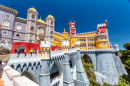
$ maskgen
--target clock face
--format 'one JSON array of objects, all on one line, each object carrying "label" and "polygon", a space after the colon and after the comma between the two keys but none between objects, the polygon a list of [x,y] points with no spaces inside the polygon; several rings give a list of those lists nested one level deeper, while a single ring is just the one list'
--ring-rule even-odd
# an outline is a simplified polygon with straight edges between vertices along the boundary
[{"label": "clock face", "polygon": [[102,46],[106,46],[106,43],[104,42],[102,42]]},{"label": "clock face", "polygon": [[74,27],[74,25],[71,26]]}]

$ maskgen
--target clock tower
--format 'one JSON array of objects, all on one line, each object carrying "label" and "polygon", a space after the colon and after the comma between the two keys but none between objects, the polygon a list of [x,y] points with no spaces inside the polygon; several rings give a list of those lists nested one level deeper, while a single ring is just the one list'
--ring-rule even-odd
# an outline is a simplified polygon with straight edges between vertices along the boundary
[{"label": "clock tower", "polygon": [[75,35],[76,33],[75,22],[75,20],[73,24],[70,20],[70,23],[68,24],[69,26],[69,30],[68,31],[69,35]]}]

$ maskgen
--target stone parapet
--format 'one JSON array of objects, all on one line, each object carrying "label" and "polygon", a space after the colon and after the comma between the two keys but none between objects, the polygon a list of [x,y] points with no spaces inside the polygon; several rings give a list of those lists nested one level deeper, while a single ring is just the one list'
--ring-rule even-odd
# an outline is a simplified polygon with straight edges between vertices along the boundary
[{"label": "stone parapet", "polygon": [[7,86],[39,86],[39,85],[30,80],[24,76],[21,76],[21,74],[15,70],[8,66],[6,66],[2,69],[4,70],[2,76],[2,80],[4,81],[4,85]]}]

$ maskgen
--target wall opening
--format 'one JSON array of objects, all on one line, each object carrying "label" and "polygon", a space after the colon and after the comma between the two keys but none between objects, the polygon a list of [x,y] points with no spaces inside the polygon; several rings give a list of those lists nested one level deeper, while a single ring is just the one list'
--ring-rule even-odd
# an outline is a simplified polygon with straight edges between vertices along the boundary
[{"label": "wall opening", "polygon": [[92,63],[92,61],[90,57],[86,54],[83,56],[83,60],[84,58],[85,62],[90,63]]},{"label": "wall opening", "polygon": [[36,78],[35,79],[34,75],[27,71],[23,71],[25,72],[21,73],[21,76],[24,76],[36,83],[38,84]]}]

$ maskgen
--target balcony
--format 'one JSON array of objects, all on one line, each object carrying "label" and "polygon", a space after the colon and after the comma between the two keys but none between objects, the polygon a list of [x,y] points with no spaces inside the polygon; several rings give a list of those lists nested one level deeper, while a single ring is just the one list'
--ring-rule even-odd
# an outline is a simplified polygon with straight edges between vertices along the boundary
[{"label": "balcony", "polygon": [[96,42],[106,42],[108,40],[106,39],[97,39]]},{"label": "balcony", "polygon": [[99,33],[95,35],[97,36],[95,37],[102,36],[106,36],[108,34],[104,33]]}]

